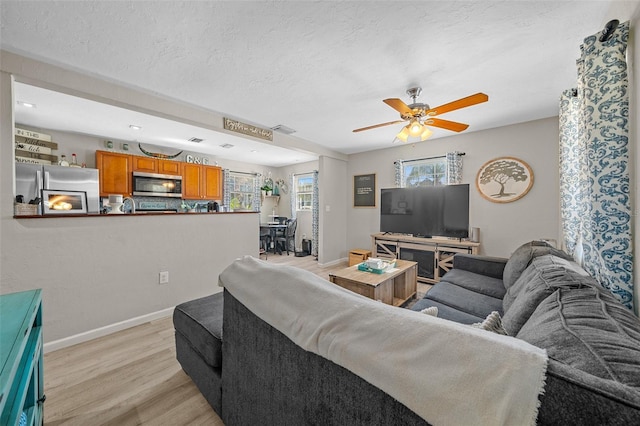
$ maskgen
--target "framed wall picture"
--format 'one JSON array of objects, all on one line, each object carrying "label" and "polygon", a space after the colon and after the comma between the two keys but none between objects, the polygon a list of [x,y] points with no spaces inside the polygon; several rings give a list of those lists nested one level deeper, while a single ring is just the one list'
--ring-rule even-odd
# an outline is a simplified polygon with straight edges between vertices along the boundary
[{"label": "framed wall picture", "polygon": [[84,214],[87,214],[87,196],[85,191],[80,191],[46,190],[42,190],[42,209],[44,215]]},{"label": "framed wall picture", "polygon": [[373,174],[354,175],[353,186],[353,193],[354,207],[376,207],[376,173],[371,173]]},{"label": "framed wall picture", "polygon": [[524,161],[514,157],[500,157],[486,162],[479,170],[476,177],[476,187],[482,197],[492,202],[499,203],[507,203],[515,201],[523,197],[528,193],[532,186],[534,181],[534,175],[532,170],[528,164]]}]

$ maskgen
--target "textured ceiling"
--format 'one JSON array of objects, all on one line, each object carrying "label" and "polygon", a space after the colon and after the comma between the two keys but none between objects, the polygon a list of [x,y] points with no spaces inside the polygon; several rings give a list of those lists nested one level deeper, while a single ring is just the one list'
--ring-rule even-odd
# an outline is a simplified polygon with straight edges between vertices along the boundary
[{"label": "textured ceiling", "polygon": [[[266,127],[283,124],[296,130],[295,136],[347,154],[389,147],[401,124],[354,134],[353,129],[397,119],[399,114],[381,101],[394,96],[410,103],[405,90],[418,84],[424,89],[419,101],[435,106],[478,92],[488,93],[490,102],[442,115],[446,119],[470,123],[469,132],[557,115],[559,92],[575,85],[575,62],[582,39],[603,29],[612,1],[429,1],[333,2],[285,1],[235,2],[227,1],[21,1],[1,1],[1,45],[3,49],[134,87]],[[433,138],[453,134],[436,128]]]}]

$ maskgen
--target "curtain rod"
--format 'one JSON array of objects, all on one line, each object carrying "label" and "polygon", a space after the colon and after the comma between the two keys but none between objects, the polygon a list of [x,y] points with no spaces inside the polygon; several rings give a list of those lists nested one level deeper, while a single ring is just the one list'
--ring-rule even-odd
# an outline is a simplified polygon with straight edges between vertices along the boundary
[{"label": "curtain rod", "polygon": [[610,21],[606,24],[601,36],[599,37],[599,41],[601,42],[605,42],[609,40],[612,36],[616,29],[619,23],[619,21],[615,19]]},{"label": "curtain rod", "polygon": [[230,173],[241,174],[249,175],[254,176],[261,176],[261,174],[259,173],[243,172],[230,170]]},{"label": "curtain rod", "polygon": [[[434,159],[442,158],[446,158],[446,155],[440,155],[442,156],[437,156],[421,158],[414,159],[408,160],[398,160],[394,161],[394,165],[398,163],[398,161],[407,162],[411,162],[427,160]],[[458,152],[457,154],[461,156],[463,156],[467,154],[463,152],[462,152]]]}]

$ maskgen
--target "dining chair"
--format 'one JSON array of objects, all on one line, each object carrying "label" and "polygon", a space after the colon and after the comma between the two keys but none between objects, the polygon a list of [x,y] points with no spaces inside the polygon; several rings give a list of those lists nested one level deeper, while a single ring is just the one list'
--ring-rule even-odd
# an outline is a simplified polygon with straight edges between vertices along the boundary
[{"label": "dining chair", "polygon": [[295,234],[297,226],[297,219],[289,219],[287,222],[287,227],[285,231],[284,235],[276,238],[276,245],[282,248],[282,250],[286,250],[288,256],[290,251],[293,251],[295,255]]},{"label": "dining chair", "polygon": [[270,246],[271,241],[271,237],[269,229],[262,229],[261,227],[259,236],[260,244],[260,253],[258,254],[265,254],[265,259]]}]

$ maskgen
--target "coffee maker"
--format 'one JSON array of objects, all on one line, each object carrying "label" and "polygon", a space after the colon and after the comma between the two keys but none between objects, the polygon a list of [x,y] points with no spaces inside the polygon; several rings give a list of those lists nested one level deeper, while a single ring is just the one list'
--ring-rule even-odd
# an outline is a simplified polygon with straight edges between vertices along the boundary
[{"label": "coffee maker", "polygon": [[214,202],[209,202],[207,205],[207,211],[210,212],[219,212],[219,205],[217,202],[213,201]]}]

